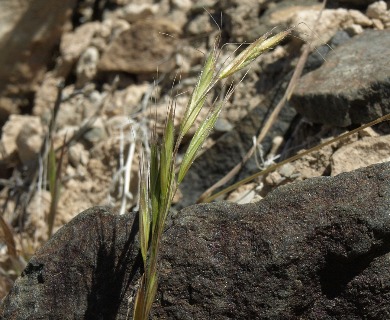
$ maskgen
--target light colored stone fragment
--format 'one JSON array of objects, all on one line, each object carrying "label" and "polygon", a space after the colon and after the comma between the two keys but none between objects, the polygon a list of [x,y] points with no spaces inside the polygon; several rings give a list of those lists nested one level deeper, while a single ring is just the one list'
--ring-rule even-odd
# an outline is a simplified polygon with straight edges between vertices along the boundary
[{"label": "light colored stone fragment", "polygon": [[97,66],[99,59],[99,52],[97,48],[93,47],[88,47],[79,58],[76,69],[77,80],[76,87],[81,87],[94,78],[97,72]]},{"label": "light colored stone fragment", "polygon": [[176,66],[173,57],[181,30],[172,21],[161,19],[152,19],[154,20],[141,21],[134,24],[130,29],[123,32],[114,39],[102,56],[98,66],[100,71],[109,72],[123,72],[135,74],[155,73],[158,69],[162,73],[171,71]]},{"label": "light colored stone fragment", "polygon": [[364,31],[362,26],[357,24],[352,24],[346,28],[345,29],[346,32],[352,37],[359,34],[363,33]]},{"label": "light colored stone fragment", "polygon": [[26,116],[23,120],[23,124],[16,138],[16,145],[18,154],[20,159],[24,165],[29,165],[32,161],[36,160],[40,152],[42,145],[44,137],[44,131],[39,117]]},{"label": "light colored stone fragment", "polygon": [[[319,11],[317,10],[302,10],[297,13],[291,20],[291,24],[299,26],[295,29],[298,32],[300,37],[307,40],[307,34],[310,34],[310,29],[308,32],[308,28],[317,32],[315,33],[321,36],[315,38],[310,42],[314,46],[318,46],[328,42],[335,34],[339,30],[341,26],[346,24],[348,25],[352,24],[352,20],[347,9],[340,8],[338,9],[325,9],[322,13],[321,19],[320,23],[317,23],[317,19]],[[301,23],[304,21],[304,24]]]},{"label": "light colored stone fragment", "polygon": [[51,57],[53,48],[57,45],[63,31],[66,27],[66,23],[70,17],[73,8],[76,2],[75,0],[53,1],[29,0],[1,0],[0,6],[0,90],[14,95],[33,91],[42,79],[48,63]]},{"label": "light colored stone fragment", "polygon": [[331,171],[332,176],[336,175],[343,172],[348,172],[363,167],[378,163],[385,162],[390,160],[390,134],[385,136],[375,137],[367,137],[342,147],[335,152],[331,159],[332,173]]},{"label": "light colored stone fragment", "polygon": [[124,7],[122,12],[123,16],[121,17],[127,21],[131,23],[132,23],[139,20],[143,20],[147,18],[149,18],[157,14],[159,7],[157,4],[150,4],[146,3],[142,4],[133,4],[131,3]]},{"label": "light colored stone fragment", "polygon": [[376,19],[381,19],[382,16],[386,14],[387,9],[387,5],[385,1],[378,1],[373,3],[367,7],[366,14],[369,18]]},{"label": "light colored stone fragment", "polygon": [[[41,144],[43,132],[42,126],[39,117],[30,116],[26,115],[11,115],[9,119],[3,127],[2,130],[2,136],[1,141],[5,152],[7,156],[8,156],[14,153],[21,153],[22,157],[25,159],[29,158],[30,153],[38,152]],[[17,150],[22,147],[28,150]],[[28,141],[23,142],[22,139],[27,139]],[[37,134],[40,138],[36,137]]]},{"label": "light colored stone fragment", "polygon": [[349,14],[353,21],[353,23],[359,25],[363,27],[368,27],[372,26],[373,23],[372,22],[369,18],[360,11],[356,10],[348,10]]},{"label": "light colored stone fragment", "polygon": [[80,165],[85,166],[88,164],[89,158],[89,153],[84,147],[81,143],[79,143],[72,145],[69,149],[68,155],[69,157],[69,161],[72,166],[76,168]]}]

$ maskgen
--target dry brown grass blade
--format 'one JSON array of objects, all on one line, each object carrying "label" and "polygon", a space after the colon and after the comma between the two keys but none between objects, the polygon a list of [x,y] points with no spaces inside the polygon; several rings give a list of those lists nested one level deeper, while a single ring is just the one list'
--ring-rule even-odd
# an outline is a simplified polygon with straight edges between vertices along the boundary
[{"label": "dry brown grass blade", "polygon": [[7,248],[8,254],[14,258],[17,258],[16,244],[14,239],[13,232],[11,228],[1,215],[0,218],[0,225],[3,231],[4,238]]},{"label": "dry brown grass blade", "polygon": [[316,146],[289,158],[269,167],[262,171],[256,173],[212,195],[206,198],[204,198],[202,202],[210,202],[214,200],[222,195],[232,191],[244,184],[248,183],[252,181],[256,178],[264,175],[273,171],[287,163],[294,161],[301,158],[306,155],[311,153],[333,143],[346,138],[351,135],[357,133],[366,128],[377,124],[381,122],[388,121],[390,120],[390,113],[373,121],[363,125],[355,129],[345,133],[337,137]]},{"label": "dry brown grass blade", "polygon": [[[260,144],[266,136],[269,131],[276,120],[280,112],[288,100],[289,100],[300,77],[309,54],[311,50],[310,44],[307,44],[299,59],[291,79],[290,80],[287,88],[282,98],[272,112],[270,116],[267,120],[256,139],[256,144],[251,147],[239,163],[232,169],[221,179],[209,188],[201,195],[197,201],[197,203],[201,203],[211,195],[215,190],[224,185],[229,181],[236,175],[238,174],[245,164],[252,156],[254,153],[258,144]],[[316,21],[316,25],[319,21],[326,4],[326,0],[324,0]]]}]

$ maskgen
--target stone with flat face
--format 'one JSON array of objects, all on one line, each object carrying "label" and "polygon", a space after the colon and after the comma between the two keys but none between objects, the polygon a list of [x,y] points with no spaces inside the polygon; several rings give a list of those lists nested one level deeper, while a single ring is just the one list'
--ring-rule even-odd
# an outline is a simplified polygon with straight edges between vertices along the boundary
[{"label": "stone with flat face", "polygon": [[305,75],[299,82],[292,98],[296,110],[308,120],[312,122],[344,127],[353,124],[367,123],[390,112],[390,30],[377,31],[369,30],[360,35],[355,37],[336,48],[333,52],[326,56],[326,62],[319,68]]},{"label": "stone with flat face", "polygon": [[98,65],[98,70],[106,72],[124,72],[134,74],[143,74],[160,72],[164,73],[172,71],[175,65],[175,60],[173,57],[180,32],[174,23],[168,20],[158,19],[152,19],[135,23],[130,29],[124,31],[115,38],[103,55]]}]

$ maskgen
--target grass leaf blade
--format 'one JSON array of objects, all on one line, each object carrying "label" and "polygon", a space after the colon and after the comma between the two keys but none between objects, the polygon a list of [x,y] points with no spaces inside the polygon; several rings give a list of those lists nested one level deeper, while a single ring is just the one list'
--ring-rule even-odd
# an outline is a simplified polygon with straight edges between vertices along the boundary
[{"label": "grass leaf blade", "polygon": [[203,144],[212,129],[213,128],[224,103],[222,102],[216,106],[209,116],[202,123],[196,132],[190,143],[190,144],[183,158],[178,174],[177,181],[179,185],[181,183],[193,162],[196,156],[198,151]]},{"label": "grass leaf blade", "polygon": [[140,196],[139,207],[139,221],[140,225],[139,229],[140,235],[140,241],[141,253],[143,258],[144,266],[146,265],[147,255],[149,245],[150,231],[150,223],[151,225],[150,216],[150,212],[149,201],[150,197],[149,192],[149,181],[147,169],[145,163],[147,161],[141,160],[142,165],[140,175],[141,179],[140,184],[140,191],[139,198]]},{"label": "grass leaf blade", "polygon": [[[174,161],[173,157],[174,139],[174,115],[173,108],[171,108],[167,120],[161,149],[160,162],[161,163],[160,170],[160,200],[165,199],[169,193],[170,185],[171,181],[170,177],[171,175],[172,165]],[[161,202],[164,203],[164,201]]]},{"label": "grass leaf blade", "polygon": [[207,58],[205,63],[203,69],[196,86],[190,98],[180,129],[180,134],[179,141],[189,130],[195,121],[199,114],[203,106],[214,77],[216,64],[217,52],[215,47],[214,49]]}]

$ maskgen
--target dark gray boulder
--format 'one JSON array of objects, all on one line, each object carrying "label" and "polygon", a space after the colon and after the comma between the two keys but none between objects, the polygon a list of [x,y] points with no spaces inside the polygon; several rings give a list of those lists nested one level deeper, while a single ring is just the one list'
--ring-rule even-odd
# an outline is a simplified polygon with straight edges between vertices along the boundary
[{"label": "dark gray boulder", "polygon": [[292,97],[292,101],[297,111],[310,121],[316,123],[320,123],[341,127],[369,122],[390,112],[390,30],[375,31],[367,30],[361,35],[355,37],[336,48],[333,52],[326,56],[327,61],[318,69],[307,74],[300,80]]},{"label": "dark gray boulder", "polygon": [[312,179],[278,188],[259,203],[244,205],[221,203],[193,206],[181,211],[165,234],[158,301],[155,304],[154,315],[161,319],[390,319],[390,272],[390,236],[390,162],[330,178],[326,177]]},{"label": "dark gray boulder", "polygon": [[[159,289],[152,316],[159,319],[390,319],[390,311],[390,162],[331,177],[316,178],[281,187],[257,203],[245,205],[222,203],[196,205],[183,210],[172,219],[164,235]],[[119,217],[106,208],[96,207],[82,213],[59,231],[31,260],[0,308],[0,319],[126,319],[139,277],[140,259],[136,236],[137,224],[132,213]]]},{"label": "dark gray boulder", "polygon": [[134,285],[140,276],[139,267],[142,260],[138,252],[138,222],[134,220],[135,213],[124,216],[119,216],[113,213],[109,208],[101,207],[94,207],[80,214],[56,233],[53,238],[36,253],[15,283],[13,288],[0,307],[0,319],[126,319],[130,299],[134,294]]}]

